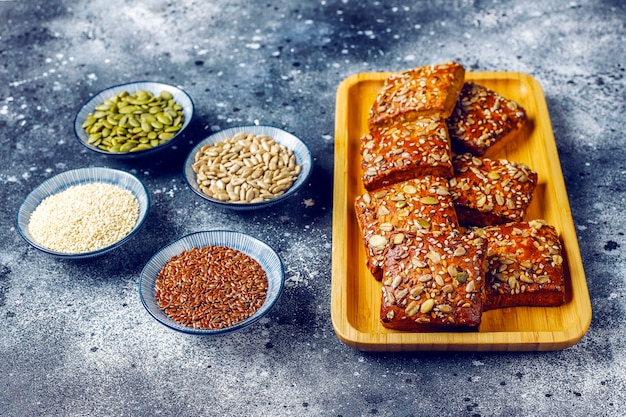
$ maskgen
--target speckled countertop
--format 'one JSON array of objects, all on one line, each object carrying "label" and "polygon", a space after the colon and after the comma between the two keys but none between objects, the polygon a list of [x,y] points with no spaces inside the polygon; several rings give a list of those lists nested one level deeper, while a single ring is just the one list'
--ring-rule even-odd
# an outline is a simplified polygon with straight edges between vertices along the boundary
[{"label": "speckled countertop", "polygon": [[[0,180],[0,408],[1,416],[198,416],[221,415],[262,416],[512,416],[585,415],[620,416],[626,414],[626,288],[625,239],[626,139],[623,134],[626,60],[626,5],[618,0],[543,1],[475,0],[436,1],[274,0],[255,2],[52,0],[44,2],[0,1]],[[363,353],[344,345],[335,335],[330,318],[331,246],[335,93],[340,81],[357,72],[397,70],[454,59],[474,71],[521,71],[539,80],[546,95],[594,310],[590,329],[578,344],[561,351],[537,353]],[[173,239],[194,231],[219,228],[242,230],[271,244],[285,261],[286,289],[269,316],[246,331],[215,339],[180,335],[158,324],[144,311],[137,293],[138,273],[154,252]],[[103,258],[73,262],[51,258],[28,246],[16,232],[15,217],[23,198],[42,181],[68,169],[98,165],[120,168],[139,176],[149,190],[152,206],[144,227],[131,243]],[[188,189],[182,175],[182,162],[192,145],[215,130],[251,123],[275,125],[304,138],[316,159],[312,178],[299,193],[282,206],[251,213],[232,213],[211,209]],[[78,147],[72,121],[82,102],[106,86],[137,80],[163,81],[183,87],[194,99],[197,114],[185,139],[173,151],[149,161],[112,161]]]}]

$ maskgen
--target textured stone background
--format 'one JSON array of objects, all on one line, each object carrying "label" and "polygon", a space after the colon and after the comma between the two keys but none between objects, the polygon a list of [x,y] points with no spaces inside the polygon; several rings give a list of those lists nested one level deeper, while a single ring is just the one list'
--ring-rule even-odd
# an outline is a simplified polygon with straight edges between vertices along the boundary
[{"label": "textured stone background", "polygon": [[[1,0],[0,5],[0,233],[0,416],[175,416],[228,415],[257,416],[470,416],[589,415],[620,416],[626,414],[624,203],[626,180],[624,124],[626,4],[618,0],[542,1],[442,1],[270,0],[263,2],[49,0],[45,2]],[[340,343],[333,331],[330,316],[331,231],[334,109],[336,87],[346,77],[358,72],[399,70],[453,59],[463,63],[468,70],[527,72],[540,81],[546,95],[585,268],[594,315],[587,335],[574,347],[553,353],[462,353],[376,354],[358,352]],[[162,245],[189,232],[214,228],[244,230],[274,246],[286,265],[287,289],[268,318],[247,331],[216,339],[183,336],[161,327],[143,310],[137,292],[137,279],[144,264]],[[29,192],[46,179],[65,170],[92,165],[105,165],[128,170],[143,180],[151,193],[152,207],[147,223],[132,243],[102,259],[69,263],[45,256],[23,243],[14,226],[18,207]],[[284,206],[256,213],[229,213],[212,210],[190,192],[183,180],[181,164],[191,146],[214,130],[256,122],[282,127],[306,140],[315,156],[315,170],[309,184]],[[105,159],[78,148],[72,129],[73,119],[82,102],[104,87],[137,79],[162,81],[182,86],[196,101],[196,118],[184,141],[171,153],[149,161],[124,162]]]}]

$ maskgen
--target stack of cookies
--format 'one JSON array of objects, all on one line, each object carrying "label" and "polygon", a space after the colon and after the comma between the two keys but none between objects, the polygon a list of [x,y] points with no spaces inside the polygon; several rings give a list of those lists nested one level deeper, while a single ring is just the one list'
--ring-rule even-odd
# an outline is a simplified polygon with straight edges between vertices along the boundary
[{"label": "stack of cookies", "polygon": [[384,327],[408,331],[477,330],[484,310],[520,306],[554,306],[564,303],[562,247],[556,229],[541,220],[524,221],[538,180],[537,173],[524,164],[489,157],[515,138],[527,121],[526,112],[520,105],[481,85],[465,81],[465,70],[461,64],[451,62],[420,67],[391,75],[385,82],[371,107],[368,119],[368,131],[361,139],[362,182],[366,192],[355,199],[356,216],[362,233],[368,268],[374,278],[382,283],[380,315]]}]

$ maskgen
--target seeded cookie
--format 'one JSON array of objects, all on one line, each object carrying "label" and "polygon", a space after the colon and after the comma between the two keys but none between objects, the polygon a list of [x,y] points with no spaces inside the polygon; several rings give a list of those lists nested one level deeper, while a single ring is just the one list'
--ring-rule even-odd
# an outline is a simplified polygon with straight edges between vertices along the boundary
[{"label": "seeded cookie", "polygon": [[368,124],[369,128],[378,127],[395,123],[414,120],[423,116],[439,115],[444,118],[450,117],[464,82],[465,72],[464,67],[455,61],[435,65],[423,66],[391,75],[385,81],[378,93],[369,111]]},{"label": "seeded cookie", "polygon": [[392,329],[408,331],[477,330],[481,322],[483,308],[485,275],[487,256],[487,241],[472,231],[465,233],[455,231],[437,235],[431,234],[406,236],[401,243],[393,245],[386,254],[383,272],[382,296],[380,318],[383,326]]},{"label": "seeded cookie", "polygon": [[517,103],[504,97],[493,90],[472,82],[465,82],[452,114],[447,120],[452,149],[457,155],[468,152],[478,156],[492,155],[513,139],[525,124],[527,120],[527,115],[525,109]]},{"label": "seeded cookie", "polygon": [[451,192],[460,224],[466,226],[486,226],[523,221],[526,211],[532,200],[533,193],[537,183],[538,177],[537,173],[524,164],[501,159],[480,158],[467,153],[453,157],[453,163],[455,175],[449,182]]},{"label": "seeded cookie", "polygon": [[487,253],[488,266],[485,290],[485,310],[507,307],[524,306],[557,306],[564,303],[565,291],[563,264],[563,249],[555,228],[542,220],[533,220],[528,222],[514,223],[484,228],[482,232],[476,231],[488,240]]},{"label": "seeded cookie", "polygon": [[432,176],[427,176],[419,179],[413,179],[358,196],[355,201],[355,209],[357,220],[361,230],[366,252],[368,269],[377,280],[381,280],[385,251],[395,242],[400,243],[404,233],[440,233],[458,229],[458,223],[456,214],[448,188],[448,181],[444,178]]},{"label": "seeded cookie", "polygon": [[361,138],[362,172],[362,179],[364,187],[370,191],[409,179],[432,175],[448,178],[453,177],[450,142],[444,118],[434,117],[422,117],[410,122],[399,123],[373,129]]}]

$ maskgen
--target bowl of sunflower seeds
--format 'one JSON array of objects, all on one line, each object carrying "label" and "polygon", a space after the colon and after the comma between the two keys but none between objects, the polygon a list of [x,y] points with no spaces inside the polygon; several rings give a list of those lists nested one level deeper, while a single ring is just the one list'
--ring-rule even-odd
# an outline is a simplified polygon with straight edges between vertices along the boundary
[{"label": "bowl of sunflower seeds", "polygon": [[285,200],[296,194],[307,182],[312,172],[313,160],[311,151],[303,140],[291,133],[277,127],[260,125],[250,125],[230,128],[217,132],[202,140],[190,151],[184,165],[184,176],[191,190],[206,201],[215,206],[235,210],[255,210],[265,208]]}]

